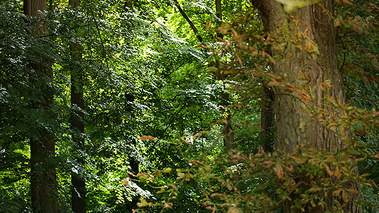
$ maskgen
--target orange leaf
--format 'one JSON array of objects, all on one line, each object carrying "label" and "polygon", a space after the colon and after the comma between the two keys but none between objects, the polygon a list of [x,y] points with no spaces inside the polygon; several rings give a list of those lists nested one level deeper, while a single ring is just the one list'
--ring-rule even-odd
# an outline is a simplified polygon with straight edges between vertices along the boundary
[{"label": "orange leaf", "polygon": [[129,178],[126,178],[121,181],[121,182],[127,186],[129,181]]},{"label": "orange leaf", "polygon": [[205,46],[201,44],[200,44],[196,46],[206,49],[210,48],[207,46]]},{"label": "orange leaf", "polygon": [[341,0],[344,1],[342,2],[351,6],[354,6],[352,3],[347,0]]},{"label": "orange leaf", "polygon": [[201,204],[205,205],[203,206],[212,205],[214,204],[210,201],[207,201]]},{"label": "orange leaf", "polygon": [[342,190],[343,189],[337,189],[337,190],[333,192],[333,196],[337,196]]},{"label": "orange leaf", "polygon": [[173,203],[165,203],[164,206],[164,208],[171,208],[173,205]]},{"label": "orange leaf", "polygon": [[268,83],[268,86],[273,86],[280,85],[280,83],[278,82],[274,82],[272,81]]},{"label": "orange leaf", "polygon": [[320,191],[322,189],[313,187],[309,189],[309,192],[313,193],[314,192]]},{"label": "orange leaf", "polygon": [[275,167],[275,171],[279,179],[282,179],[284,174],[283,172],[283,168],[277,163]]},{"label": "orange leaf", "polygon": [[335,171],[334,172],[334,176],[338,179],[340,179],[341,175],[341,173],[338,166],[337,166]]},{"label": "orange leaf", "polygon": [[304,162],[301,158],[295,156],[291,156],[289,157],[296,161],[296,163],[301,164],[305,163]]},{"label": "orange leaf", "polygon": [[141,136],[140,139],[143,140],[158,140],[158,139],[152,136],[148,135],[149,136]]},{"label": "orange leaf", "polygon": [[283,165],[284,168],[287,172],[292,173],[293,173],[294,170],[292,165],[289,166],[291,167],[287,167]]},{"label": "orange leaf", "polygon": [[343,199],[346,203],[349,202],[348,195],[344,189],[342,192],[342,197]]},{"label": "orange leaf", "polygon": [[270,161],[267,161],[263,162],[263,165],[267,168],[271,167],[274,163],[275,162]]},{"label": "orange leaf", "polygon": [[348,191],[352,194],[356,194],[359,192],[357,190],[353,189],[346,189],[346,191]]},{"label": "orange leaf", "polygon": [[329,176],[332,176],[333,174],[333,172],[329,169],[330,168],[326,166],[327,174],[328,172]]},{"label": "orange leaf", "polygon": [[231,185],[229,184],[227,184],[227,189],[230,191],[233,189]]}]

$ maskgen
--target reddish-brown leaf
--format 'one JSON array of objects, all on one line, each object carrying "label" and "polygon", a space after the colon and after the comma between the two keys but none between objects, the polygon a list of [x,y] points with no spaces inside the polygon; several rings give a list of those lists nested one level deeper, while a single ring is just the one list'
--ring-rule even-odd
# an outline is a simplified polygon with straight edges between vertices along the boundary
[{"label": "reddish-brown leaf", "polygon": [[277,176],[278,176],[279,179],[282,179],[284,174],[283,172],[283,168],[280,166],[281,165],[277,163],[275,167],[275,171]]},{"label": "reddish-brown leaf", "polygon": [[140,139],[143,140],[158,140],[158,139],[152,136],[148,135],[149,136],[141,136]]},{"label": "reddish-brown leaf", "polygon": [[281,83],[272,81],[268,83],[268,86],[274,86],[281,85],[279,84]]}]

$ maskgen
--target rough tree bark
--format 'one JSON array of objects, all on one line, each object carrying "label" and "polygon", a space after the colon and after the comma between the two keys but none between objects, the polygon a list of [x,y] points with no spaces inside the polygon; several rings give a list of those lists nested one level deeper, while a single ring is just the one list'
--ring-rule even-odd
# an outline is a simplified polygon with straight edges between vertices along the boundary
[{"label": "rough tree bark", "polygon": [[[70,70],[71,70],[71,103],[73,110],[71,118],[71,124],[74,131],[72,138],[73,142],[72,146],[75,154],[75,159],[80,166],[84,168],[85,162],[81,155],[80,151],[84,151],[84,138],[80,135],[84,134],[84,115],[82,111],[80,111],[84,109],[83,86],[83,69],[79,66],[72,66]],[[78,213],[86,213],[86,186],[84,178],[81,176],[84,174],[80,174],[80,170],[75,171],[77,172],[72,172],[71,177],[72,188],[71,197],[72,208],[73,212]],[[71,44],[71,55],[75,62],[80,62],[82,57],[82,47],[77,44]],[[69,5],[79,6],[81,0],[70,0]],[[81,108],[76,110],[75,108]]]},{"label": "rough tree bark", "polygon": [[[55,155],[55,143],[52,135],[48,132],[46,128],[41,127],[37,127],[39,135],[38,137],[33,137],[30,139],[31,155],[31,180],[30,178],[31,186],[31,199],[33,212],[38,212],[49,213],[58,212],[58,197],[55,164],[53,159]],[[42,18],[41,11],[46,11],[46,0],[24,0],[24,13],[27,15]],[[47,85],[42,84],[38,86],[42,94],[41,95],[43,100],[39,104],[33,107],[39,110],[43,110],[50,115],[50,109],[53,99],[53,93]],[[43,74],[48,78],[52,79],[53,77],[52,69],[48,60],[42,56],[36,56],[41,60],[38,62],[31,62],[31,68]],[[48,34],[47,29],[43,23],[37,23],[33,22],[31,26],[33,30],[32,36],[37,37],[40,39],[46,39],[46,35]]]},{"label": "rough tree bark", "polygon": [[[272,44],[270,50],[275,62],[271,67],[274,74],[281,77],[286,82],[296,87],[306,89],[309,94],[313,94],[313,99],[308,100],[295,92],[291,92],[287,87],[275,87],[274,111],[275,115],[276,141],[276,148],[282,152],[293,153],[300,144],[308,144],[307,147],[332,153],[344,147],[342,139],[335,132],[331,131],[315,119],[310,117],[305,110],[306,107],[323,109],[330,112],[334,112],[332,108],[327,107],[326,96],[336,97],[341,103],[345,102],[341,77],[338,67],[336,31],[333,20],[333,0],[319,1],[316,5],[309,2],[307,6],[287,12],[282,4],[274,0],[251,0],[252,4],[258,9],[265,29],[277,44]],[[317,43],[319,53],[312,56],[309,51],[300,50],[296,42],[313,49],[313,42]],[[333,203],[328,197],[325,209],[318,206],[308,212],[324,212],[332,209]],[[354,202],[345,203],[345,212],[361,212]],[[298,209],[293,209],[293,203],[286,201],[283,208],[284,212],[298,212]],[[328,80],[333,88],[327,90],[327,94],[320,89],[320,84]],[[352,188],[359,190],[358,184],[351,184]]]}]

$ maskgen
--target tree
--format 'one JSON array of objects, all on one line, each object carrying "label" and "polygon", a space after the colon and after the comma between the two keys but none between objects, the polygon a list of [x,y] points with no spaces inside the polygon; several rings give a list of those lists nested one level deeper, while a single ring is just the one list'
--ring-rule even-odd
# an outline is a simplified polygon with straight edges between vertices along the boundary
[{"label": "tree", "polygon": [[[85,143],[83,135],[84,135],[84,115],[83,111],[84,109],[83,84],[83,80],[84,72],[82,66],[81,60],[82,56],[82,47],[78,44],[71,44],[71,53],[74,65],[73,63],[70,67],[71,75],[71,105],[72,109],[71,124],[73,129],[73,133],[72,138],[73,142],[72,146],[74,155],[73,156],[77,163],[79,168],[84,168],[85,162],[83,155],[85,153],[84,144]],[[81,174],[82,169],[77,169],[72,172],[71,176],[72,190],[71,194],[72,204],[72,210],[76,213],[86,213],[86,186],[84,178],[84,174]],[[80,4],[80,0],[70,0],[68,5],[79,6]]]},{"label": "tree", "polygon": [[[283,1],[284,4],[274,0],[252,1],[252,4],[258,9],[265,29],[273,40],[270,51],[274,60],[272,71],[278,81],[273,81],[271,86],[285,82],[292,86],[275,87],[274,93],[275,95],[274,104],[276,136],[276,146],[278,150],[287,153],[295,152],[299,145],[306,144],[308,148],[312,148],[329,153],[335,153],[345,147],[346,145],[340,136],[322,124],[316,119],[309,116],[306,107],[315,110],[322,108],[330,113],[336,110],[328,106],[327,98],[335,98],[340,104],[345,104],[345,99],[342,84],[341,74],[338,68],[337,39],[337,32],[331,14],[333,14],[333,1],[327,0],[314,4],[310,1],[303,1],[303,5],[299,8],[293,8],[292,1]],[[301,211],[296,208],[294,202],[298,196],[295,192],[291,197],[292,201],[285,202],[283,212]],[[314,212],[320,212],[333,209],[333,199],[330,195],[325,208],[318,206],[307,211]],[[361,212],[360,208],[355,204],[354,199],[346,204],[344,208],[346,212]],[[311,98],[298,90],[296,95],[290,87],[305,88],[309,94],[315,94]],[[329,82],[329,88],[324,93],[322,85],[325,82]],[[352,183],[351,188],[359,191],[359,185]],[[304,42],[307,49],[298,49]],[[304,81],[298,81],[303,76]]]},{"label": "tree", "polygon": [[[48,129],[43,126],[38,126],[37,131],[40,133],[32,136],[30,140],[31,154],[31,180],[31,197],[33,209],[34,212],[58,212],[58,196],[55,166],[52,162],[55,155],[55,144],[52,133],[48,131]],[[41,101],[34,106],[37,111],[41,110],[51,116],[50,108],[53,100],[52,88],[49,88],[48,83],[53,77],[52,70],[49,61],[42,56],[34,56],[40,60],[36,62],[32,60],[30,68],[42,73],[47,80],[47,82],[42,82],[42,84],[37,86],[41,93]],[[34,1],[30,0],[24,0],[24,14],[30,16],[42,19],[42,12],[46,10],[46,0],[38,0]],[[42,40],[48,33],[45,25],[38,22],[32,22],[32,36],[41,38]]]}]

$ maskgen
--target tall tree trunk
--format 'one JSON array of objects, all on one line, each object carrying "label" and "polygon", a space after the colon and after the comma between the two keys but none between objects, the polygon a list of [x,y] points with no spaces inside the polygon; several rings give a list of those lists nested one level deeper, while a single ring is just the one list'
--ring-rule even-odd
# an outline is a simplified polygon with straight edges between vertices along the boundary
[{"label": "tall tree trunk", "polygon": [[[58,198],[56,174],[54,159],[55,155],[55,143],[51,134],[41,127],[39,130],[39,137],[32,137],[30,141],[31,153],[31,180],[30,178],[31,186],[31,197],[33,212],[38,212],[49,213],[58,212]],[[46,0],[24,0],[24,13],[27,15],[42,18],[40,11],[46,11]],[[39,110],[43,110],[49,114],[51,105],[53,100],[53,94],[46,84],[41,84],[39,89],[42,93],[42,99],[41,104],[35,107]],[[31,68],[43,74],[52,80],[53,76],[52,71],[49,61],[41,56],[40,56],[40,62],[31,62]],[[42,37],[47,35],[47,29],[44,24],[39,23],[31,26],[35,30],[31,36]]]},{"label": "tall tree trunk", "polygon": [[[229,95],[226,91],[224,91],[224,90],[220,92],[220,96],[222,104],[224,105],[225,109],[221,110],[224,115],[224,120],[223,118],[224,126],[223,131],[224,139],[223,137],[225,147],[227,152],[235,148],[234,143],[234,130],[232,124],[232,117],[230,109],[228,109],[230,100]],[[222,1],[220,0],[215,0],[216,13],[217,19],[218,17],[217,24],[219,28],[222,24]],[[225,75],[220,73],[216,73],[216,79],[219,80],[224,80],[228,77]],[[215,65],[218,69],[220,65],[220,61],[216,60],[218,61],[215,61]],[[223,38],[223,36],[221,33],[217,33],[219,38]]]},{"label": "tall tree trunk", "polygon": [[[273,73],[282,77],[284,81],[298,88],[305,88],[306,92],[313,95],[312,99],[290,90],[286,87],[275,87],[275,98],[274,102],[276,137],[276,146],[279,151],[290,153],[294,152],[299,145],[308,143],[307,147],[333,154],[344,146],[342,139],[334,132],[330,130],[308,115],[304,108],[314,108],[323,109],[331,113],[335,110],[327,106],[326,96],[335,97],[341,103],[345,103],[341,76],[338,69],[336,31],[332,17],[333,11],[332,0],[321,1],[317,4],[309,5],[286,13],[283,5],[275,0],[252,0],[253,5],[258,9],[266,31],[279,43],[271,45],[271,52],[275,62],[272,67]],[[332,209],[333,203],[330,195],[327,199],[326,209],[318,206],[308,212],[322,212]],[[360,209],[352,202],[348,202],[345,208],[345,212],[360,212]],[[295,204],[289,201],[284,204],[284,212],[296,212],[301,210],[291,208]],[[332,88],[327,89],[327,94],[321,90],[320,84],[328,80]],[[317,43],[319,53],[311,55],[312,48],[314,50],[313,42]],[[294,43],[309,47],[308,51],[302,50]],[[359,190],[358,184],[351,184],[354,189]]]},{"label": "tall tree trunk", "polygon": [[[83,69],[79,66],[72,66],[70,70],[71,70],[71,103],[73,110],[71,119],[71,123],[74,130],[73,137],[72,135],[73,144],[72,145],[76,162],[79,164],[79,167],[85,167],[85,160],[84,160],[81,152],[85,151],[84,144],[84,138],[80,135],[84,135],[84,115],[82,111],[80,111],[84,109],[83,86]],[[73,212],[78,213],[86,213],[86,187],[85,180],[82,173],[81,175],[79,170],[77,170],[71,174],[72,192],[72,208]],[[77,44],[71,44],[71,53],[73,60],[77,62],[81,62],[82,54],[82,47]],[[81,0],[70,0],[69,3],[71,5],[79,6]],[[76,107],[81,109],[79,110],[74,110]]]},{"label": "tall tree trunk", "polygon": [[[128,170],[134,175],[130,175],[129,178],[136,183],[138,183],[139,179],[138,179],[137,175],[139,172],[139,162],[137,154],[134,153],[139,152],[136,150],[135,152],[131,151],[128,156],[129,165],[130,169]],[[133,120],[135,117],[133,110],[133,107],[132,107],[135,101],[135,98],[133,94],[127,93],[125,95],[126,100],[125,105],[125,113],[130,114]],[[139,195],[137,190],[134,192],[138,195],[133,197],[131,202],[128,206],[130,212],[134,211],[133,210],[138,208],[137,204],[140,199],[140,195]],[[137,141],[130,135],[130,131],[124,136],[126,140],[126,141],[130,143],[131,147],[137,147]]]},{"label": "tall tree trunk", "polygon": [[[225,88],[222,89],[224,90],[220,92],[220,96],[224,109],[223,107],[222,113],[224,116],[223,121],[223,125],[224,125],[222,133],[223,133],[223,140],[226,152],[229,153],[230,151],[235,149],[234,130],[232,122],[232,116],[230,108],[230,98],[229,94],[225,91]],[[222,7],[222,0],[215,0],[216,15],[218,19],[217,22],[218,27],[221,27],[223,18]],[[233,174],[232,175],[232,179],[237,188],[240,179],[237,171]],[[219,80],[226,80],[227,76],[223,74],[219,73],[216,73],[216,79]],[[220,66],[220,61],[216,60],[215,65],[218,69]],[[222,33],[218,32],[216,36],[222,39],[223,37]],[[235,164],[230,164],[231,167]]]},{"label": "tall tree trunk", "polygon": [[272,90],[266,86],[264,86],[263,89],[263,95],[261,99],[261,130],[260,135],[261,143],[265,152],[271,152],[275,149],[273,149],[275,137],[274,138],[275,133],[275,129],[274,124],[275,126],[274,101],[274,95]]}]

